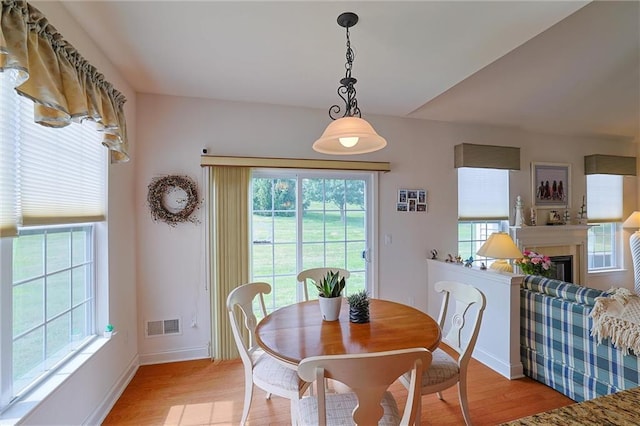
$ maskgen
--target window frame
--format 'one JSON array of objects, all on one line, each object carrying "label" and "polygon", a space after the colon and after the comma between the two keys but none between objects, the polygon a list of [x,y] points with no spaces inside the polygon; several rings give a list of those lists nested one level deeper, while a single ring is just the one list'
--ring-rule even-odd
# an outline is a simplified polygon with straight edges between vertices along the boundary
[{"label": "window frame", "polygon": [[[458,220],[458,239],[457,243],[458,247],[458,253],[462,258],[463,261],[468,258],[467,253],[463,254],[461,253],[465,252],[461,249],[461,245],[465,245],[470,244],[475,247],[469,255],[474,258],[474,262],[484,262],[487,267],[491,265],[496,259],[493,259],[477,255],[476,253],[492,233],[497,232],[508,232],[508,221],[504,220]],[[484,235],[484,239],[480,238],[466,240],[461,239],[461,226],[483,227],[480,231],[480,236]],[[492,227],[496,228],[496,230],[488,230]]]},{"label": "window frame", "polygon": [[[604,272],[623,269],[624,255],[621,226],[624,204],[624,176],[611,174],[590,174],[586,176],[587,196],[587,215],[589,219],[589,227],[587,235],[587,274]],[[611,256],[608,264],[600,267],[594,266],[596,256],[602,257]],[[596,245],[608,245],[611,250],[595,250]],[[608,234],[608,242],[603,240],[604,234]],[[604,230],[604,226],[610,227],[608,231],[598,232]],[[613,192],[614,188],[618,193]],[[590,188],[590,182],[593,187]]]},{"label": "window frame", "polygon": [[[79,224],[23,227],[18,228],[19,234],[16,238],[7,239],[13,253],[13,245],[20,236],[43,234],[45,249],[42,254],[43,272],[36,280],[40,278],[46,282],[47,278],[59,273],[63,270],[48,271],[47,264],[48,260],[47,235],[63,232],[75,232],[83,228],[89,228],[87,233],[89,240],[86,244],[85,248],[90,258],[83,261],[82,265],[73,263],[73,258],[70,259],[71,265],[62,269],[71,271],[79,266],[88,265],[89,269],[87,276],[90,280],[85,286],[88,290],[89,295],[84,299],[90,311],[88,315],[87,333],[77,345],[68,344],[67,349],[68,353],[44,368],[44,371],[36,375],[34,379],[25,386],[16,391],[13,388],[14,383],[12,378],[10,385],[12,392],[11,399],[19,399],[47,380],[64,365],[95,340],[96,336],[96,288],[97,284],[96,273],[96,226],[92,223]],[[44,317],[36,328],[45,327],[59,317],[59,313],[51,318]],[[13,359],[13,346],[17,340],[25,336],[16,336],[12,334],[11,350],[7,358]],[[11,279],[11,287],[24,284],[35,280],[31,279],[22,279],[15,282]],[[73,277],[68,283],[71,292],[73,285]],[[43,363],[51,362],[51,357],[45,357]],[[7,269],[13,270],[13,259]],[[11,372],[13,376],[13,361],[9,365]],[[10,320],[13,330],[13,311]],[[4,302],[13,304],[13,293],[10,297],[11,302]],[[70,313],[73,309],[73,305],[68,309]],[[10,374],[1,373],[3,377]],[[46,306],[46,297],[43,302]],[[73,239],[70,246],[73,247]],[[45,337],[44,346],[47,342]],[[44,352],[48,352],[45,347]]]},{"label": "window frame", "polygon": [[[622,262],[623,252],[621,234],[621,222],[595,222],[589,224],[587,239],[587,273],[594,273],[605,272],[622,269]],[[592,250],[592,246],[599,244],[604,244],[607,242],[599,241],[593,241],[593,237],[600,239],[599,235],[591,236],[604,225],[608,225],[611,229],[609,241],[611,249],[608,251],[598,251]],[[605,256],[609,253],[611,260],[608,265],[599,267],[593,266],[594,261],[594,256]]]},{"label": "window frame", "polygon": [[[252,186],[254,178],[283,179],[294,179],[300,184],[296,184],[296,194],[297,200],[302,200],[302,180],[307,179],[352,179],[365,181],[365,209],[366,213],[365,218],[365,252],[366,257],[364,263],[365,287],[372,296],[377,294],[376,266],[377,252],[377,237],[374,230],[377,225],[377,207],[378,173],[369,171],[349,171],[298,169],[270,169],[263,168],[252,170]],[[303,215],[299,214],[296,206],[296,246],[301,245]],[[296,248],[296,271],[300,271],[303,267],[302,254],[302,249]],[[253,220],[251,220],[251,254],[253,258]],[[300,301],[302,296],[301,290],[297,286],[295,301]],[[263,280],[266,278],[256,278],[252,266],[251,275],[252,280]],[[250,217],[252,217],[253,207],[253,199],[251,198],[250,209]],[[253,197],[253,187],[250,193]]]}]

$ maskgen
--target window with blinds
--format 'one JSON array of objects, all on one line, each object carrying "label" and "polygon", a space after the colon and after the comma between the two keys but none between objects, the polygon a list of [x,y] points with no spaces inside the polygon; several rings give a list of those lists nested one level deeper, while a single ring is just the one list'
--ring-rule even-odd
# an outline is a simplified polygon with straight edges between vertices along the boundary
[{"label": "window with blinds", "polygon": [[95,222],[105,220],[107,149],[101,145],[101,134],[95,128],[75,123],[62,128],[45,127],[34,122],[34,105],[31,100],[16,94],[16,75],[11,69],[0,73],[0,271],[0,326],[0,379],[0,412],[47,381],[69,358],[83,354],[81,350],[96,338],[95,320],[96,316],[96,258],[94,252],[97,236]]},{"label": "window with blinds", "polygon": [[588,245],[587,249],[588,265],[588,271],[594,271],[616,269],[620,267],[619,253],[621,253],[618,229],[623,218],[623,176],[607,174],[594,174],[586,176],[587,186],[587,216],[591,226],[588,231]]},{"label": "window with blinds", "polygon": [[458,168],[458,254],[464,259],[472,257],[476,260],[481,260],[486,263],[488,259],[478,259],[476,252],[493,232],[505,231],[508,224],[509,210],[509,171],[504,169],[474,168]]}]

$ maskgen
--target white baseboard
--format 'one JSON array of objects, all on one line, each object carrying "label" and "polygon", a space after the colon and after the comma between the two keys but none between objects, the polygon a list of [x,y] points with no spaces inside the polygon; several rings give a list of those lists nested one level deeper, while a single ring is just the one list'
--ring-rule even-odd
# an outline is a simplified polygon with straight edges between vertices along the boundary
[{"label": "white baseboard", "polygon": [[102,423],[117,401],[133,378],[140,364],[137,355],[131,361],[128,367],[114,384],[108,393],[108,395],[89,417],[84,424],[93,425],[103,424]]},{"label": "white baseboard", "polygon": [[140,365],[149,365],[192,360],[210,358],[208,346],[202,346],[204,347],[187,348],[178,350],[162,352],[150,354],[139,354]]},{"label": "white baseboard", "polygon": [[473,353],[473,358],[505,377],[511,380],[524,377],[523,368],[523,364],[519,359],[517,363],[511,364],[507,361],[499,359],[478,347],[476,346]]}]

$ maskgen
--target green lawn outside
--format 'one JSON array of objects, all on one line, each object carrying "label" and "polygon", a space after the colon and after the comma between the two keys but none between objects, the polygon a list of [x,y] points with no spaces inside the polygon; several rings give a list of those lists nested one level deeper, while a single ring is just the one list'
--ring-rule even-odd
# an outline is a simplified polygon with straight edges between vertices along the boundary
[{"label": "green lawn outside", "polygon": [[[13,353],[13,370],[14,388],[18,390],[69,353],[70,342],[73,338],[81,339],[93,333],[93,330],[87,330],[86,302],[90,295],[87,290],[90,266],[85,264],[87,253],[85,249],[89,236],[82,230],[75,228],[73,233],[68,230],[47,232],[46,239],[43,233],[27,233],[14,240],[13,251],[13,334],[14,338]],[[45,307],[45,291],[47,295],[47,302]],[[41,276],[47,271],[46,279]],[[50,321],[43,326],[45,320]]]},{"label": "green lawn outside", "polygon": [[[346,295],[365,288],[365,262],[361,255],[366,246],[365,235],[366,229],[365,212],[356,206],[347,206],[343,220],[338,209],[322,211],[320,203],[311,203],[310,207],[303,213],[302,224],[302,270],[316,267],[333,266],[344,268],[352,272],[347,282]],[[296,218],[284,216],[264,216],[253,214],[252,260],[254,280],[267,282],[272,285],[273,290],[266,301],[268,310],[294,303],[296,299],[297,276],[296,253]],[[310,297],[318,297],[315,289],[309,288]]]}]

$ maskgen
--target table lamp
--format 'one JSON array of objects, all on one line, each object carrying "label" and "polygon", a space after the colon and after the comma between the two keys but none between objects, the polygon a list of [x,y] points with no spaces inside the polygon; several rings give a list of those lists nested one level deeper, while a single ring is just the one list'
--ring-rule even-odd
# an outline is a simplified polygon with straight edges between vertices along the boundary
[{"label": "table lamp", "polygon": [[635,228],[636,232],[631,235],[629,241],[633,264],[634,274],[634,289],[636,294],[640,294],[640,231],[638,230],[640,227],[640,211],[634,211],[622,224],[623,228]]},{"label": "table lamp", "polygon": [[508,234],[503,232],[498,232],[490,235],[489,237],[477,252],[477,255],[497,259],[491,264],[490,268],[500,271],[509,272],[513,272],[513,267],[506,259],[518,259],[523,257],[522,253]]}]

